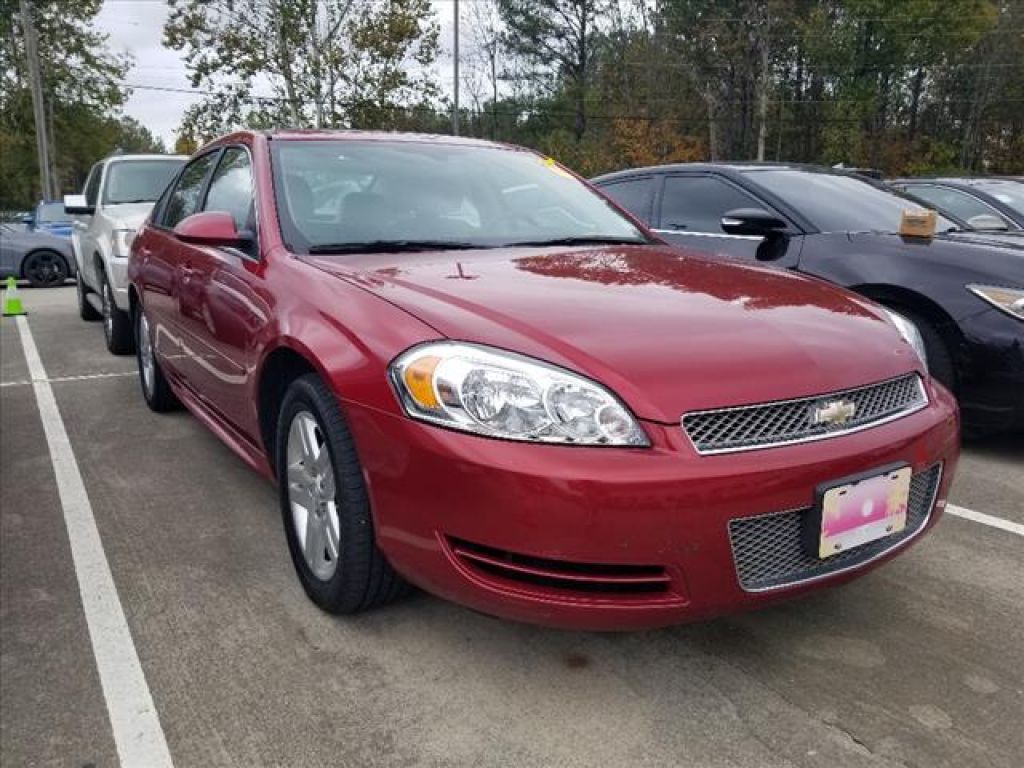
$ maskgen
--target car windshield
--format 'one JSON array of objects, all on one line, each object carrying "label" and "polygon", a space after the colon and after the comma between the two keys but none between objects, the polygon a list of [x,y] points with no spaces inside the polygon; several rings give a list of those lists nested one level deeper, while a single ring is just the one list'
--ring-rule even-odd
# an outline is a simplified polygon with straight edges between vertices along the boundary
[{"label": "car windshield", "polygon": [[108,204],[155,202],[185,160],[176,158],[167,159],[116,161],[111,163],[107,171],[103,203]]},{"label": "car windshield", "polygon": [[[903,211],[909,208],[918,208],[920,204],[896,194],[881,189],[869,182],[850,176],[794,170],[748,171],[748,178],[777,196],[805,217],[821,232],[855,232],[874,231],[895,232],[899,230]],[[956,228],[955,223],[939,215],[936,229],[941,232]]]},{"label": "car windshield", "polygon": [[530,152],[490,146],[407,141],[287,140],[272,142],[278,211],[285,240],[294,252],[343,252],[491,247],[533,244],[583,244],[593,242],[648,243],[646,235],[590,188],[551,161]]},{"label": "car windshield", "polygon": [[985,192],[1016,212],[1024,216],[1024,184],[1007,181],[993,181],[976,184],[977,188]]},{"label": "car windshield", "polygon": [[66,213],[63,203],[57,202],[51,202],[47,203],[41,203],[36,210],[36,220],[41,223],[53,223],[66,222],[70,221],[70,217]]}]

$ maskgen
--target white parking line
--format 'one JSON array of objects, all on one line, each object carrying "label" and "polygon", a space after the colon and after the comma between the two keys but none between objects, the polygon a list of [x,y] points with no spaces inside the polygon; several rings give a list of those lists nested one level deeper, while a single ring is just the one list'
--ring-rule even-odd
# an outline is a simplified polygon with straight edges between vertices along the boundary
[{"label": "white parking line", "polygon": [[36,381],[42,381],[53,383],[73,382],[122,377],[137,376],[137,370],[122,372],[104,372],[92,374],[72,375],[41,379],[23,379],[10,381],[0,382],[0,388],[19,386],[25,386],[32,384]]},{"label": "white parking line", "polygon": [[945,510],[949,514],[1011,533],[1024,537],[1024,525],[952,504],[947,504]]},{"label": "white parking line", "polygon": [[169,768],[173,765],[166,741],[116,589],[88,497],[73,450],[26,318],[18,315],[17,324],[52,462],[91,642],[116,746],[121,765],[130,768]]}]

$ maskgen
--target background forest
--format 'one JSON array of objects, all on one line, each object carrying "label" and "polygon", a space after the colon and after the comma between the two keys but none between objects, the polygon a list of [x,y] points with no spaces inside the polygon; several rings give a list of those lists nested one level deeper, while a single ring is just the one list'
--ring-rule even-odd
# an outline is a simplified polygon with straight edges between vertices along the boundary
[{"label": "background forest", "polygon": [[[878,168],[889,174],[961,173],[1024,174],[1024,0],[461,0],[460,133],[533,146],[587,175],[618,168],[671,161],[765,159]],[[451,13],[451,4],[426,0],[171,0],[164,44],[181,52],[200,100],[183,115],[176,149],[189,152],[207,139],[235,127],[304,126],[417,130],[447,133],[453,130],[450,41],[442,39],[439,13]],[[161,147],[145,128],[121,115],[130,60],[108,53],[105,39],[89,26],[100,0],[34,2],[55,146],[54,162],[65,191],[76,187],[91,162],[118,146],[130,152]],[[17,0],[0,0],[0,175],[0,207],[27,206],[39,193]]]}]

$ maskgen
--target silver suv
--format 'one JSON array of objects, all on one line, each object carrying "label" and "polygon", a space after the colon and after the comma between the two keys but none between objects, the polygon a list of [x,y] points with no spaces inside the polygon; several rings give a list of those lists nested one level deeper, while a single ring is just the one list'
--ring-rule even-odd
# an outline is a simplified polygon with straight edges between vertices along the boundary
[{"label": "silver suv", "polygon": [[135,350],[129,308],[127,268],[130,245],[137,229],[147,217],[155,202],[187,159],[183,156],[155,155],[114,155],[95,164],[90,171],[82,195],[65,195],[65,210],[74,217],[71,240],[77,267],[78,302],[81,319],[89,321],[103,319],[107,347],[113,354],[129,354]]}]

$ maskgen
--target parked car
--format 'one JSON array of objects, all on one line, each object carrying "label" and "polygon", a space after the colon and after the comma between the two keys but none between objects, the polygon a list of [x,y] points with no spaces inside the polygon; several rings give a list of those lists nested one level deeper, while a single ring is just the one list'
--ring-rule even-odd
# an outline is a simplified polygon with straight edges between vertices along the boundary
[{"label": "parked car", "polygon": [[739,164],[689,164],[637,169],[598,177],[593,183],[668,241],[690,249],[791,269],[845,286],[894,310],[912,322],[925,340],[930,372],[958,395],[967,426],[974,432],[1020,429],[1024,426],[1024,263],[1019,248],[990,236],[964,237],[953,222],[940,216],[934,238],[914,238],[897,235],[904,209],[917,206],[872,181],[832,170],[805,165]]},{"label": "parked car", "polygon": [[[927,375],[914,329],[872,302],[822,282],[761,267],[732,264],[672,251],[561,166],[529,151],[467,139],[370,133],[244,132],[223,138],[194,155],[133,240],[129,271],[142,394],[153,411],[166,411],[180,401],[254,468],[277,481],[286,539],[299,579],[311,599],[328,612],[349,613],[387,602],[412,582],[440,596],[501,616],[559,626],[616,629],[661,625],[752,607],[848,580],[901,551],[937,521],[958,457],[957,409],[951,394]],[[312,191],[333,179],[357,184],[336,209],[320,210]]]},{"label": "parked car", "polygon": [[133,351],[134,337],[129,311],[126,271],[130,244],[135,232],[171,179],[187,158],[183,156],[149,155],[121,155],[109,157],[95,164],[89,172],[82,195],[65,195],[65,209],[75,217],[71,239],[78,268],[77,285],[80,318],[87,321],[102,320],[107,349],[114,354],[128,354]]},{"label": "parked car", "polygon": [[1018,232],[1024,230],[1024,183],[1010,179],[980,177],[982,178],[911,178],[895,179],[889,182],[895,188],[913,198],[925,203],[962,224],[965,228],[980,230],[1000,230]]},{"label": "parked car", "polygon": [[35,207],[32,212],[24,216],[23,221],[29,231],[43,232],[61,237],[70,238],[72,227],[71,217],[66,212],[62,201],[40,201]]},{"label": "parked car", "polygon": [[0,278],[6,279],[11,276],[26,279],[35,287],[48,287],[60,285],[75,274],[75,263],[69,240],[43,232],[29,231],[11,224],[0,224]]}]

